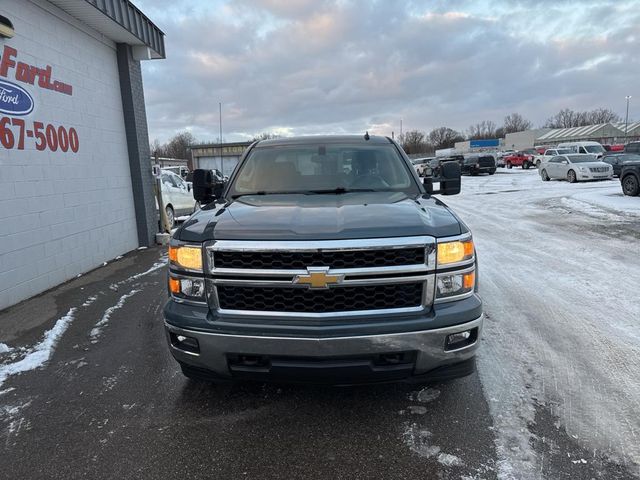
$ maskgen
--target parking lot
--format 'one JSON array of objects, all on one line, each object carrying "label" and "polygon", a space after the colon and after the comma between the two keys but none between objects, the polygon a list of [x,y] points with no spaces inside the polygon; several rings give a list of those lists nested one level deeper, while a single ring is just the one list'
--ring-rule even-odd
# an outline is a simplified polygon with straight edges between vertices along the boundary
[{"label": "parking lot", "polygon": [[536,170],[501,169],[493,176],[463,177],[462,194],[444,199],[472,229],[478,251],[480,290],[485,303],[486,323],[475,375],[446,384],[423,386],[397,384],[352,388],[329,388],[263,384],[215,385],[187,382],[169,354],[164,337],[162,307],[166,299],[166,252],[161,249],[142,249],[1,313],[0,323],[0,401],[0,477],[13,478],[203,478],[461,478],[588,478],[625,479],[640,475],[640,382],[640,307],[637,280],[640,269],[640,198],[623,197],[617,180],[594,183],[542,182]]}]

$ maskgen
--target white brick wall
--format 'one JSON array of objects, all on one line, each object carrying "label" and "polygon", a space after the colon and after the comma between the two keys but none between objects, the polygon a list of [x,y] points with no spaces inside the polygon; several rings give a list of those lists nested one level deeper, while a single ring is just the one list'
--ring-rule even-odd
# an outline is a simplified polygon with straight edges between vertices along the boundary
[{"label": "white brick wall", "polygon": [[18,50],[17,60],[41,67],[52,65],[53,78],[73,86],[73,95],[69,96],[16,81],[12,69],[6,79],[27,89],[35,101],[34,112],[24,118],[29,125],[34,120],[77,129],[80,142],[79,153],[36,151],[34,139],[25,138],[25,150],[5,150],[0,144],[0,310],[100,265],[104,261],[137,247],[138,243],[115,48],[111,43],[43,0],[1,0],[0,14],[11,19],[17,34],[13,39],[0,39],[0,53],[5,44]]}]

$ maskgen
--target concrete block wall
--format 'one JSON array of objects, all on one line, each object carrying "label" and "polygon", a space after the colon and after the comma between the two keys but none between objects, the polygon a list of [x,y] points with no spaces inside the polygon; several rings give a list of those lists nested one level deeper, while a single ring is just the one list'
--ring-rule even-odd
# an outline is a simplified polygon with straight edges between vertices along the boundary
[{"label": "concrete block wall", "polygon": [[35,107],[31,114],[20,117],[30,125],[34,121],[77,129],[80,147],[78,153],[45,150],[37,151],[34,138],[25,138],[24,150],[0,148],[0,309],[39,293],[138,246],[138,235],[118,67],[116,45],[43,0],[3,0],[0,4],[0,13],[13,22],[17,34],[11,39],[0,39],[0,55],[5,44],[19,50],[16,60],[40,67],[51,65],[54,79],[73,85],[72,96],[16,81],[12,71],[0,78],[24,87],[34,99]]}]

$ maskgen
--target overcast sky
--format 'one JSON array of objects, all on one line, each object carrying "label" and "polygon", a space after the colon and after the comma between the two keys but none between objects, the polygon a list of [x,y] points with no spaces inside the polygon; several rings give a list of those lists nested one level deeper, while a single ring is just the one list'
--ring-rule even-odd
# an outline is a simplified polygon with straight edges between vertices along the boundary
[{"label": "overcast sky", "polygon": [[637,1],[456,1],[242,0],[135,0],[136,5],[166,33],[166,60],[143,61],[144,81],[150,139],[166,140],[177,131],[188,129],[200,140],[218,140],[218,101],[223,103],[223,137],[225,141],[244,140],[264,131],[282,134],[357,133],[399,134],[401,118],[404,130],[447,126],[463,131],[472,124],[485,119],[501,124],[506,113],[519,112],[538,126],[561,108],[586,109],[609,107],[624,117],[625,95],[632,95],[630,117],[640,117],[640,9]]}]

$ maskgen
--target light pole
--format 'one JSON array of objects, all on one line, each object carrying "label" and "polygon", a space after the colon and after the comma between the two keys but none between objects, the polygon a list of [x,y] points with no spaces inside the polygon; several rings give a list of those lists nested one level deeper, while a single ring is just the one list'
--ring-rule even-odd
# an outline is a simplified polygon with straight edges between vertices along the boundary
[{"label": "light pole", "polygon": [[626,99],[626,107],[625,126],[625,140],[624,142],[626,146],[627,140],[628,120],[629,108],[629,102],[631,98],[630,94],[625,97]]}]

